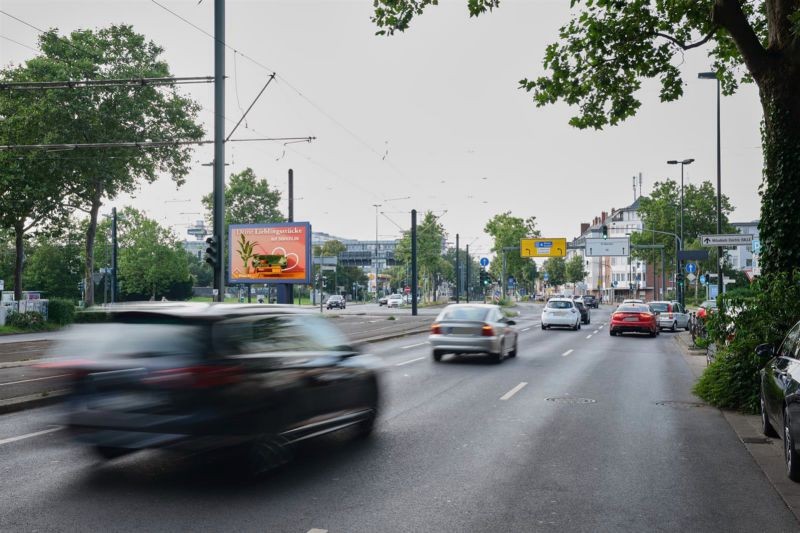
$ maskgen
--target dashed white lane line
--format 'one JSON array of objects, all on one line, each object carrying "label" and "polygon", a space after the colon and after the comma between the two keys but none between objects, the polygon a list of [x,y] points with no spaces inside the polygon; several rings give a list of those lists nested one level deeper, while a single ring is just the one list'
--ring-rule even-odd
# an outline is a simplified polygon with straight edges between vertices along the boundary
[{"label": "dashed white lane line", "polygon": [[401,349],[408,349],[420,346],[426,345],[428,343],[426,342],[421,342],[423,343],[418,343],[401,347]]},{"label": "dashed white lane line", "polygon": [[408,364],[425,359],[427,357],[422,356],[417,358],[399,363],[398,363],[394,366],[402,366]]},{"label": "dashed white lane line", "polygon": [[30,382],[43,380],[52,379],[69,376],[71,374],[62,374],[60,375],[56,375],[36,378],[32,378],[28,379],[9,382],[0,383],[0,386],[14,385],[17,384]]},{"label": "dashed white lane line", "polygon": [[316,528],[312,528],[306,533],[328,533],[328,530]]},{"label": "dashed white lane line", "polygon": [[529,327],[527,328],[525,328],[520,331],[525,332],[526,332],[530,330],[531,328]]},{"label": "dashed white lane line", "polygon": [[8,444],[22,440],[38,436],[51,433],[62,430],[64,428],[60,427],[56,427],[32,433],[21,435],[16,437],[12,437],[0,440],[0,445]]},{"label": "dashed white lane line", "polygon": [[501,395],[500,400],[505,401],[511,398],[512,397],[523,388],[527,385],[527,382],[521,382],[502,396]]},{"label": "dashed white lane line", "polygon": [[600,330],[598,329],[593,332],[595,334],[599,333]]},{"label": "dashed white lane line", "polygon": [[587,339],[593,338],[591,337],[594,335],[590,334],[586,336],[586,340]]},{"label": "dashed white lane line", "polygon": [[561,354],[564,358],[565,357],[569,355],[575,350],[571,349],[570,349],[565,352]]}]

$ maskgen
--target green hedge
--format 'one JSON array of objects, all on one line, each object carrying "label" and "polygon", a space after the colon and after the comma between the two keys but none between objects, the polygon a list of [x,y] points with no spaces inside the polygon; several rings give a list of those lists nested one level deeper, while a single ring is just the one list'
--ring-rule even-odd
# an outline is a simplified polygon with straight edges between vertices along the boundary
[{"label": "green hedge", "polygon": [[716,406],[754,413],[759,409],[759,373],[765,362],[754,354],[755,347],[762,343],[769,343],[777,347],[791,328],[800,318],[800,269],[793,273],[782,273],[760,277],[753,283],[752,290],[727,293],[718,299],[719,310],[711,314],[707,324],[709,339],[718,345],[715,361],[706,369],[695,387],[695,393],[704,400]]},{"label": "green hedge", "polygon": [[22,329],[37,331],[43,329],[45,326],[45,320],[43,315],[37,312],[31,312],[21,313],[14,313],[8,316],[6,323],[9,326]]},{"label": "green hedge", "polygon": [[65,299],[50,299],[48,305],[48,322],[60,325],[68,325],[75,321],[76,307],[73,301]]}]

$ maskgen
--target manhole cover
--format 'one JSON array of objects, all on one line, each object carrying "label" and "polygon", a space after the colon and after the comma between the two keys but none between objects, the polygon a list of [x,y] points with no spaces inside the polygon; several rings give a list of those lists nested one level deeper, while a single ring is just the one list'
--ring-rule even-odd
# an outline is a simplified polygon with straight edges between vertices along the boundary
[{"label": "manhole cover", "polygon": [[657,405],[662,406],[672,407],[680,409],[687,409],[707,407],[707,405],[701,402],[694,402],[672,401],[659,401],[654,403]]},{"label": "manhole cover", "polygon": [[555,403],[570,404],[592,404],[597,402],[593,399],[584,398],[572,397],[551,397],[549,398],[545,398],[546,401]]}]

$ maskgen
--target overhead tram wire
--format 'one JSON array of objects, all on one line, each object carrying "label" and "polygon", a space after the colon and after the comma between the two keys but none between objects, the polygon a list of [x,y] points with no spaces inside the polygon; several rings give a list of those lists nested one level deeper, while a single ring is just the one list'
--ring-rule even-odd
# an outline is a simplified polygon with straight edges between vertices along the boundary
[{"label": "overhead tram wire", "polygon": [[[19,150],[65,150],[88,149],[121,148],[154,148],[168,146],[199,145],[214,144],[214,140],[173,140],[171,141],[143,141],[96,143],[71,143],[49,144],[15,145],[0,145],[0,151]],[[269,137],[267,138],[255,138],[231,139],[226,142],[269,142],[306,140],[310,141],[316,139],[313,137]]]},{"label": "overhead tram wire", "polygon": [[7,40],[22,47],[38,53],[40,50],[15,40],[9,37],[0,34],[0,38]]},{"label": "overhead tram wire", "polygon": [[32,90],[55,89],[70,89],[102,87],[131,87],[168,85],[191,84],[213,83],[213,76],[196,76],[192,77],[134,78],[87,80],[51,81],[39,82],[0,82],[0,90]]}]

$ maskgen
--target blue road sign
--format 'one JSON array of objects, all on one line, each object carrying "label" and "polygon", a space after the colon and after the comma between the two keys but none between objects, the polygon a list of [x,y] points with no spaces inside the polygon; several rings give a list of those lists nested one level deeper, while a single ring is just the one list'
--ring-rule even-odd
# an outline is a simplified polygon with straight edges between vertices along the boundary
[{"label": "blue road sign", "polygon": [[546,272],[544,272],[543,277],[543,278],[546,282],[549,278],[549,274]]},{"label": "blue road sign", "polygon": [[489,259],[485,257],[482,257],[480,260],[480,265],[483,267],[487,267],[489,264]]},{"label": "blue road sign", "polygon": [[685,267],[686,272],[690,274],[696,273],[697,269],[697,265],[694,263],[687,263]]},{"label": "blue road sign", "polygon": [[537,241],[535,245],[539,248],[552,248],[553,244],[553,241]]},{"label": "blue road sign", "polygon": [[760,248],[761,250],[760,242],[760,238],[753,238],[753,239],[751,243],[752,249],[752,253],[756,255],[760,255]]},{"label": "blue road sign", "polygon": [[701,275],[699,278],[699,282],[704,285],[707,283],[707,279],[705,275]]},{"label": "blue road sign", "polygon": [[515,278],[511,277],[509,277],[507,281],[509,287],[514,287],[516,283],[516,282]]},{"label": "blue road sign", "polygon": [[709,297],[712,299],[716,299],[718,295],[718,286],[715,284],[709,286]]}]

